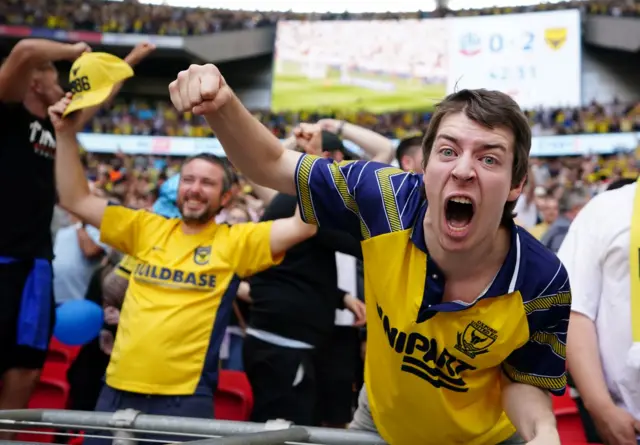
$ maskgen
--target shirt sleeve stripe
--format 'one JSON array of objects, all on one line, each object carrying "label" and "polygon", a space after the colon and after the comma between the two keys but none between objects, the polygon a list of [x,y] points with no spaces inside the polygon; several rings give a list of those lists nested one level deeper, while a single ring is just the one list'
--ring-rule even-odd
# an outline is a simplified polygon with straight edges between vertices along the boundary
[{"label": "shirt sleeve stripe", "polygon": [[118,265],[114,271],[115,274],[121,277],[126,278],[128,279],[131,273],[131,271],[119,265]]},{"label": "shirt sleeve stripe", "polygon": [[556,355],[563,359],[567,358],[566,357],[566,345],[562,342],[560,340],[557,335],[549,332],[537,332],[531,336],[530,339],[532,341],[542,345],[546,345],[550,347]]},{"label": "shirt sleeve stripe", "polygon": [[301,215],[306,223],[318,225],[313,205],[309,183],[311,175],[311,172],[315,162],[315,158],[308,156],[302,156],[298,166],[296,177],[299,193],[298,191],[301,207]]},{"label": "shirt sleeve stripe", "polygon": [[560,376],[546,376],[524,373],[519,371],[515,368],[507,363],[503,363],[503,369],[505,373],[512,381],[550,390],[551,391],[564,392],[567,385],[566,371]]},{"label": "shirt sleeve stripe", "polygon": [[359,208],[354,197],[349,192],[348,183],[341,168],[347,166],[355,161],[346,161],[339,164],[332,164],[328,165],[334,184],[335,188],[340,196],[345,206],[359,218],[360,222],[360,228],[363,239],[369,239],[371,236],[368,228],[360,216]]},{"label": "shirt sleeve stripe", "polygon": [[391,177],[397,174],[404,174],[404,172],[398,169],[392,168],[383,168],[376,171],[378,185],[390,230],[392,232],[400,231],[404,229],[400,216],[396,197],[391,180]]},{"label": "shirt sleeve stripe", "polygon": [[571,292],[559,292],[558,294],[537,297],[525,303],[524,308],[527,315],[535,312],[548,310],[555,306],[571,306]]}]

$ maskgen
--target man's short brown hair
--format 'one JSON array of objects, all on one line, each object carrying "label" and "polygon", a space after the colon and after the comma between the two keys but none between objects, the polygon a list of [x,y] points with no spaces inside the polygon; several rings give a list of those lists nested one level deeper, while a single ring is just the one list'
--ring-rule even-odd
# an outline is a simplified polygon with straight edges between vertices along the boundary
[{"label": "man's short brown hair", "polygon": [[[426,167],[441,122],[447,116],[458,113],[464,113],[467,118],[489,129],[504,127],[512,131],[514,138],[514,154],[512,172],[511,186],[516,188],[525,178],[528,171],[528,162],[532,139],[531,130],[528,120],[516,102],[510,97],[502,92],[483,89],[469,90],[465,89],[449,95],[443,101],[436,105],[436,109],[431,119],[423,141],[422,147],[424,159],[423,163]],[[505,204],[501,224],[509,224],[515,215],[513,211],[515,207],[516,201],[509,201]]]}]

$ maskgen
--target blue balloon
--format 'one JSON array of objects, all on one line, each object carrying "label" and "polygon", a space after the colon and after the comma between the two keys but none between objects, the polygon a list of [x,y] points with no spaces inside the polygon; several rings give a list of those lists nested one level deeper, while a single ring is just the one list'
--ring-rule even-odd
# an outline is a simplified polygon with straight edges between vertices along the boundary
[{"label": "blue balloon", "polygon": [[102,307],[94,302],[86,300],[71,300],[60,305],[56,310],[56,321],[54,329],[54,336],[62,343],[73,346],[83,345],[95,339],[99,334],[103,326],[104,315]]}]

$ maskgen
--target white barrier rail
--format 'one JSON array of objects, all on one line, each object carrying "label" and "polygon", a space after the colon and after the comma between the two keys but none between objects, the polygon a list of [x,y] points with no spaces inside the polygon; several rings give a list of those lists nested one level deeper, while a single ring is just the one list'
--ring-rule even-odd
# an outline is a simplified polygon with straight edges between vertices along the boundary
[{"label": "white barrier rail", "polygon": [[[127,410],[111,413],[91,412],[64,410],[31,410],[8,410],[0,411],[0,428],[8,430],[31,432],[35,429],[44,428],[105,431],[112,433],[114,437],[101,435],[95,437],[107,437],[114,440],[114,445],[134,445],[137,441],[144,442],[149,440],[135,438],[134,433],[185,435],[185,443],[191,445],[269,445],[292,444],[341,445],[386,445],[378,435],[372,433],[339,429],[297,426],[285,421],[276,421],[264,423],[243,422],[149,415],[141,414],[137,411]],[[19,442],[0,442],[14,445]]]}]

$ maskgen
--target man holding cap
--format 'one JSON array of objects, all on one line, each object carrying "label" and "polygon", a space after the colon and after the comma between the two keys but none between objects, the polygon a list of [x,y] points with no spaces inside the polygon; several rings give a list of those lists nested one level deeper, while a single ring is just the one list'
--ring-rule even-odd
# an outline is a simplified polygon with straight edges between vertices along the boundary
[{"label": "man holding cap", "polygon": [[[56,144],[53,128],[47,114],[47,108],[62,98],[64,92],[58,81],[58,73],[52,62],[63,60],[76,61],[70,77],[74,91],[83,90],[75,109],[84,109],[81,119],[85,123],[96,113],[94,106],[118,91],[118,82],[125,78],[111,79],[108,92],[104,96],[108,82],[98,75],[94,60],[79,56],[90,52],[89,46],[83,42],[69,44],[39,39],[23,39],[15,45],[10,54],[0,67],[0,194],[4,207],[13,211],[11,217],[0,218],[0,334],[0,376],[3,381],[3,389],[0,395],[0,409],[18,409],[26,407],[45,360],[54,320],[51,262],[53,256],[50,226],[55,202],[54,163]],[[144,44],[136,47],[121,65],[135,65],[153,49],[152,45]],[[12,434],[1,433],[0,440],[7,440]]]}]

